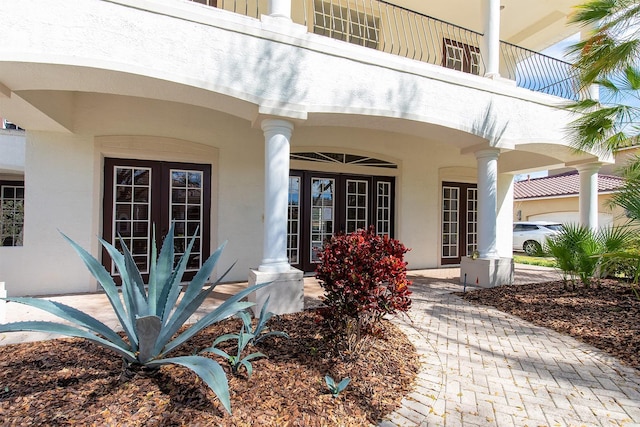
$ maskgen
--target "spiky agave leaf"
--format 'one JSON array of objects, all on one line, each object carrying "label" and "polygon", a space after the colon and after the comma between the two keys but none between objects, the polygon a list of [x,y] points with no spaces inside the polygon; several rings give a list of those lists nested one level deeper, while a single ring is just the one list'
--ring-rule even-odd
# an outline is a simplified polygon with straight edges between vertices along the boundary
[{"label": "spiky agave leaf", "polygon": [[131,363],[137,362],[136,354],[131,351],[92,333],[76,327],[54,322],[44,321],[24,321],[22,322],[16,322],[5,324],[0,324],[0,332],[32,331],[59,334],[71,337],[84,338],[97,344],[113,351],[120,355],[126,360]]},{"label": "spiky agave leaf", "polygon": [[267,308],[270,300],[270,294],[266,300],[261,310],[256,329],[254,333],[258,335],[262,332],[262,330],[266,325],[273,315],[273,312],[267,312]]},{"label": "spiky agave leaf", "polygon": [[26,305],[43,310],[63,319],[71,322],[75,324],[86,328],[104,337],[118,346],[126,350],[130,349],[130,345],[123,341],[121,337],[114,331],[102,322],[95,318],[73,307],[58,302],[40,298],[26,297],[10,297],[5,300]]},{"label": "spiky agave leaf", "polygon": [[[145,304],[142,297],[136,294],[135,285],[132,284],[132,280],[129,276],[129,271],[126,266],[125,256],[113,245],[103,239],[99,238],[99,241],[106,250],[119,273],[122,282],[121,293],[124,304],[129,321],[132,326],[135,327],[136,317],[140,314]],[[137,350],[137,337],[135,340],[134,350]]]},{"label": "spiky agave leaf", "polygon": [[272,336],[280,336],[288,339],[290,337],[287,333],[280,331],[272,331],[264,333],[262,332],[268,322],[274,315],[272,312],[268,312],[267,310],[270,299],[270,295],[269,295],[262,306],[258,320],[255,328],[252,328],[252,319],[250,313],[247,311],[241,311],[236,315],[243,321],[243,329],[245,332],[253,334],[252,344],[256,344],[265,338]]},{"label": "spiky agave leaf", "polygon": [[124,307],[120,298],[118,290],[113,279],[100,262],[83,248],[63,233],[61,233],[64,239],[68,241],[72,247],[78,254],[87,268],[97,280],[99,284],[104,291],[113,309],[131,344],[132,350],[136,352],[138,343],[133,322]]},{"label": "spiky agave leaf", "polygon": [[155,350],[161,355],[166,354],[178,347],[203,329],[218,321],[234,315],[238,312],[254,305],[254,303],[248,302],[241,302],[240,300],[259,289],[271,283],[263,283],[257,285],[251,286],[229,298],[213,311],[203,317],[173,340],[169,342],[171,338],[163,331],[160,336]]},{"label": "spiky agave leaf", "polygon": [[155,356],[153,352],[154,347],[161,330],[162,330],[162,325],[161,320],[158,316],[152,315],[141,317],[136,320],[136,329],[139,341],[139,352],[138,359],[140,363],[145,364]]},{"label": "spiky agave leaf", "polygon": [[208,352],[213,350],[218,344],[234,339],[239,340],[240,338],[240,334],[234,333],[228,333],[220,336],[215,339],[210,347],[204,349],[200,352]]},{"label": "spiky agave leaf", "polygon": [[166,340],[174,335],[190,317],[194,314],[204,301],[212,292],[217,285],[227,274],[231,269],[235,263],[213,284],[206,289],[202,290],[221,254],[227,242],[225,242],[207,260],[187,287],[180,302],[169,319],[164,323],[165,329],[161,339],[163,341],[162,345],[166,344]]},{"label": "spiky agave leaf", "polygon": [[156,292],[156,315],[163,319],[164,317],[165,303],[168,297],[173,281],[172,279],[174,271],[174,256],[175,252],[174,241],[174,224],[172,223],[167,235],[165,236],[157,263],[157,268],[155,281],[157,289]]},{"label": "spiky agave leaf", "polygon": [[142,275],[129,249],[121,237],[119,236],[123,253],[124,263],[124,268],[127,274],[124,277],[120,268],[118,269],[123,279],[122,288],[127,290],[132,297],[136,315],[139,316],[150,314],[145,287]]},{"label": "spiky agave leaf", "polygon": [[215,360],[201,356],[193,355],[191,356],[182,356],[155,360],[146,364],[150,367],[155,367],[167,364],[175,364],[183,366],[191,370],[199,376],[211,389],[216,395],[230,415],[232,413],[227,378],[223,369]]},{"label": "spiky agave leaf", "polygon": [[348,378],[343,378],[340,383],[338,383],[337,387],[340,391],[344,390],[349,383],[350,383],[351,379],[347,377]]},{"label": "spiky agave leaf", "polygon": [[336,387],[336,385],[335,381],[331,376],[327,375],[325,377],[325,382],[330,390],[333,392],[333,391]]},{"label": "spiky agave leaf", "polygon": [[149,314],[157,315],[158,276],[157,263],[157,258],[156,231],[155,222],[152,227],[151,254],[149,265],[149,280],[147,286],[147,299],[149,310]]},{"label": "spiky agave leaf", "polygon": [[[188,263],[189,257],[194,244],[195,244],[197,233],[196,229],[196,233],[192,236],[186,249],[165,286],[169,286],[169,291],[166,295],[166,299],[158,301],[158,304],[164,305],[162,316],[161,316],[163,324],[165,324],[176,304],[180,294],[181,288],[180,284]],[[170,242],[167,242],[167,238],[165,238],[165,244],[173,244],[173,237]]]},{"label": "spiky agave leaf", "polygon": [[249,360],[252,360],[258,358],[267,357],[266,355],[260,352],[256,352],[246,356],[246,357],[239,361],[239,364],[245,367],[247,374],[248,377],[252,377],[251,376],[253,372],[253,367]]}]

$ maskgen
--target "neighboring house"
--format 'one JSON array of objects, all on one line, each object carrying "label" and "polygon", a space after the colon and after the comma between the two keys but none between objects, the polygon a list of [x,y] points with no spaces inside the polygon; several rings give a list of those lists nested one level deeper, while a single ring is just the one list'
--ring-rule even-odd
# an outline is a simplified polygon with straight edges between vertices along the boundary
[{"label": "neighboring house", "polygon": [[[577,171],[576,171],[516,182],[514,186],[514,221],[534,221],[538,220],[555,221],[562,223],[580,223],[579,201],[580,185],[580,179]],[[597,209],[599,226],[607,226],[613,224],[624,224],[628,219],[621,208],[611,206],[609,202],[613,193],[623,185],[623,180],[620,176],[598,174],[598,188]]]},{"label": "neighboring house", "polygon": [[[583,222],[580,217],[580,179],[576,170],[572,167],[549,170],[547,177],[522,180],[514,184],[514,221],[525,221],[544,220],[557,221],[563,223],[578,223]],[[639,155],[638,146],[620,149],[615,155],[614,162],[601,165],[598,174],[597,204],[593,211],[597,213],[597,225],[604,226],[612,224],[619,225],[626,223],[628,218],[622,208],[610,204],[611,196],[624,184],[621,176],[622,168],[631,160]],[[585,193],[582,199],[586,202],[591,198]]]},{"label": "neighboring house", "polygon": [[[0,111],[26,131],[25,198],[23,247],[0,247],[0,273],[10,295],[95,291],[97,285],[57,230],[66,233],[116,273],[99,247],[98,236],[112,242],[118,232],[131,247],[139,267],[148,269],[152,224],[157,224],[158,239],[175,220],[178,254],[196,229],[198,239],[188,268],[193,272],[213,249],[228,239],[221,266],[238,262],[226,280],[278,281],[300,290],[302,273],[314,271],[315,251],[333,233],[373,225],[378,233],[394,235],[412,250],[406,256],[410,269],[462,264],[462,275],[484,286],[510,282],[512,261],[513,176],[564,165],[578,168],[588,179],[606,159],[567,148],[565,98],[578,99],[570,65],[535,53],[578,31],[565,25],[575,1],[522,2],[514,0],[398,0],[393,3],[371,0],[272,0],[268,2],[159,0],[3,0],[0,4]],[[478,260],[465,258],[477,249]]]}]

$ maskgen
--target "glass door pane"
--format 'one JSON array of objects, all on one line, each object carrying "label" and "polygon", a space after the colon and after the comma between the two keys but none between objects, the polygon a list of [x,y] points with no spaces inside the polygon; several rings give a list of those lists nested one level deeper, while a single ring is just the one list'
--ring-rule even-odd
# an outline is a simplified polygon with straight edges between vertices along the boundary
[{"label": "glass door pane", "polygon": [[311,177],[311,220],[310,229],[311,233],[310,244],[310,256],[311,262],[318,262],[317,250],[320,250],[325,240],[331,237],[333,234],[335,218],[335,179],[319,178]]},{"label": "glass door pane", "polygon": [[[122,251],[121,239],[130,250],[139,269],[143,273],[148,273],[151,232],[150,208],[151,202],[151,169],[144,167],[114,166],[114,173],[112,231],[111,242],[115,242],[115,247]],[[111,262],[111,274],[116,275],[115,265]]]},{"label": "glass door pane", "polygon": [[300,188],[301,178],[298,176],[289,176],[288,212],[287,245],[287,253],[290,264],[295,265],[300,263],[299,251],[300,239],[300,211],[301,195]]},{"label": "glass door pane", "polygon": [[458,248],[459,222],[459,207],[460,189],[456,187],[443,186],[442,226],[442,258],[459,258]]},{"label": "glass door pane", "polygon": [[391,235],[391,182],[377,182],[377,190],[376,233],[379,235]]},{"label": "glass door pane", "polygon": [[467,232],[466,236],[467,248],[467,256],[470,256],[477,248],[477,196],[478,192],[477,188],[467,188]]},{"label": "glass door pane", "polygon": [[170,219],[175,225],[175,238],[174,242],[175,262],[177,263],[186,250],[191,239],[195,234],[196,238],[189,257],[186,271],[197,271],[202,263],[202,242],[203,194],[203,172],[198,170],[191,170],[171,169],[169,179],[170,189],[169,193],[170,197],[169,205]]},{"label": "glass door pane", "polygon": [[360,229],[366,229],[368,225],[368,182],[364,180],[358,180],[346,179],[346,233],[350,233]]},{"label": "glass door pane", "polygon": [[0,185],[0,213],[1,217],[0,226],[0,246],[23,246],[24,210],[24,186],[22,182],[17,182],[7,181],[11,184]]}]

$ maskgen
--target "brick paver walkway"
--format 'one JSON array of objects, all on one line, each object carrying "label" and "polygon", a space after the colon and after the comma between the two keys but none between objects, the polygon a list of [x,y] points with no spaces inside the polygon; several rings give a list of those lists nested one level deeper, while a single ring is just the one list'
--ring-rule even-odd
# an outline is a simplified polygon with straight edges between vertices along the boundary
[{"label": "brick paver walkway", "polygon": [[[422,367],[413,391],[404,399],[402,407],[388,417],[380,426],[520,426],[640,426],[640,372],[624,365],[594,348],[555,332],[532,324],[492,308],[473,305],[450,293],[462,289],[455,279],[433,278],[433,270],[415,278],[413,304],[408,318],[399,317],[395,321],[413,342],[422,358]],[[531,276],[540,280],[540,275],[534,272]]]}]

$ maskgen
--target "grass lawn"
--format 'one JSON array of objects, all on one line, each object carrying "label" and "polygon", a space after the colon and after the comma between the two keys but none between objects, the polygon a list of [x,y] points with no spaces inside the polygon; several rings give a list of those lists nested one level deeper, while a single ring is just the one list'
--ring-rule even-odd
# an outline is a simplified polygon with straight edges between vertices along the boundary
[{"label": "grass lawn", "polygon": [[514,254],[513,258],[515,263],[543,266],[546,267],[555,267],[555,262],[554,258],[550,257],[546,257],[530,256],[523,254],[517,254],[519,255]]}]

